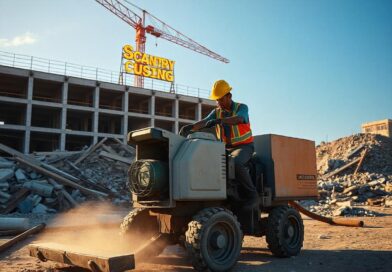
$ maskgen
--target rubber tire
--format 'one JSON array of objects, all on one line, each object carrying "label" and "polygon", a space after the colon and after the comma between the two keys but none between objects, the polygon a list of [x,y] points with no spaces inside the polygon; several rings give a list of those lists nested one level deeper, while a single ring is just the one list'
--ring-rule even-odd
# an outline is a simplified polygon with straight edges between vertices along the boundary
[{"label": "rubber tire", "polygon": [[[150,238],[159,233],[159,226],[156,217],[149,215],[149,209],[137,208],[131,211],[124,219],[120,227],[120,234],[128,238],[130,242],[138,241],[140,245],[149,240]],[[151,255],[155,257],[162,253],[166,246],[155,246],[151,251]]]},{"label": "rubber tire", "polygon": [[[280,257],[288,257],[298,255],[303,245],[304,235],[304,228],[302,218],[297,210],[289,206],[277,206],[269,213],[267,226],[266,239],[268,247],[275,256]],[[287,228],[290,224],[292,226],[293,238],[287,237]]]},{"label": "rubber tire", "polygon": [[[243,235],[239,222],[232,212],[223,208],[218,207],[214,208],[207,208],[202,210],[194,216],[192,221],[188,225],[188,229],[185,235],[185,244],[193,266],[198,271],[205,271],[208,269],[215,272],[222,271],[229,271],[237,262],[242,247]],[[208,241],[210,233],[211,234],[222,228],[229,230],[225,233],[230,236],[227,240],[231,239],[232,246],[227,246],[227,249],[223,249],[224,260],[213,260],[214,256],[210,256],[209,250],[211,241]]]}]

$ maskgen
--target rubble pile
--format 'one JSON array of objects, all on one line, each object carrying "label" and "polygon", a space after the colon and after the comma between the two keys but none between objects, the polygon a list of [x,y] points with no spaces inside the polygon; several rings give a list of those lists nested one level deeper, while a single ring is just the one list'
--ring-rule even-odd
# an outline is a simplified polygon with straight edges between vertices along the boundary
[{"label": "rubble pile", "polygon": [[0,157],[0,214],[7,214],[15,212],[25,214],[39,214],[54,213],[72,208],[87,200],[101,200],[110,201],[117,205],[130,205],[130,195],[127,185],[127,171],[135,156],[135,149],[116,140],[104,139],[96,144],[77,152],[41,152],[25,155],[4,145],[0,144],[0,150],[11,155],[6,157]]},{"label": "rubble pile", "polygon": [[392,139],[381,135],[365,134],[357,134],[351,136],[342,138],[329,143],[321,143],[317,148],[318,182],[318,186],[320,198],[318,202],[314,201],[304,201],[300,203],[306,206],[309,210],[325,216],[378,216],[382,214],[357,206],[392,206]]}]

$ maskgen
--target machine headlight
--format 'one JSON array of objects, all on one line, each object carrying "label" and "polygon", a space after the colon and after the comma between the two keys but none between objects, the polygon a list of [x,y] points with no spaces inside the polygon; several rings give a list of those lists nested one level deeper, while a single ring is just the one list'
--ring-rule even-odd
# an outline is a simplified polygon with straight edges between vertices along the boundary
[{"label": "machine headlight", "polygon": [[129,174],[129,180],[130,190],[135,194],[141,197],[146,197],[167,191],[168,187],[168,181],[169,177],[168,172],[168,167],[167,163],[161,161],[148,159],[150,160],[140,160],[133,162],[129,169],[128,176]]}]

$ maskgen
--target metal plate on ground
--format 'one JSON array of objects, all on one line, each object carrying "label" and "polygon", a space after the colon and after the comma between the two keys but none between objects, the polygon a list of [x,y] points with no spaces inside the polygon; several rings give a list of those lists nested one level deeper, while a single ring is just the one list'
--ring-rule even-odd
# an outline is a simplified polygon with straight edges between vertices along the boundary
[{"label": "metal plate on ground", "polygon": [[110,256],[98,256],[98,255],[82,253],[82,250],[69,250],[64,247],[64,245],[52,243],[44,243],[42,244],[30,244],[28,247],[30,256],[39,258],[42,261],[48,260],[90,269],[95,272],[121,272],[127,270],[135,269],[135,261],[134,254]]}]

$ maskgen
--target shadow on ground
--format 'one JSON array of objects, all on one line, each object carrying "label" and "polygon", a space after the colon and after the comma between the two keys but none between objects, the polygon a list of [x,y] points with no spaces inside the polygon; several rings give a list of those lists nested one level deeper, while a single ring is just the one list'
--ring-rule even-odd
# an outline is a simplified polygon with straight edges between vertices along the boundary
[{"label": "shadow on ground", "polygon": [[[237,265],[234,267],[233,272],[256,271],[303,272],[317,271],[334,272],[349,272],[353,271],[357,272],[374,271],[392,271],[392,251],[351,250],[311,250],[303,249],[299,255],[291,258],[279,258],[272,256],[270,251],[265,248],[244,247]],[[133,271],[193,271],[193,267],[184,250],[178,246],[171,246],[166,249],[163,254],[158,257],[148,259],[146,262],[136,262],[137,269]],[[29,270],[32,271],[48,271],[71,272],[78,272],[89,271],[80,268],[58,265],[56,265],[49,270]],[[22,248],[26,241],[16,246],[13,250]],[[7,252],[3,252],[2,257],[3,260]]]},{"label": "shadow on ground", "polygon": [[[272,256],[268,249],[256,248],[248,248],[244,247],[242,251],[239,261],[232,272],[253,271],[288,271],[292,272],[297,271],[309,271],[348,272],[353,271],[357,272],[374,271],[392,271],[392,251],[347,250],[302,250],[300,255],[289,258],[279,258]],[[137,271],[193,271],[189,261],[185,254],[172,256],[166,255],[151,259],[147,263],[137,264]]]}]

